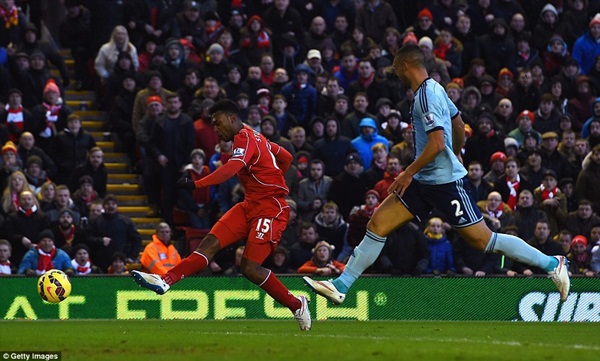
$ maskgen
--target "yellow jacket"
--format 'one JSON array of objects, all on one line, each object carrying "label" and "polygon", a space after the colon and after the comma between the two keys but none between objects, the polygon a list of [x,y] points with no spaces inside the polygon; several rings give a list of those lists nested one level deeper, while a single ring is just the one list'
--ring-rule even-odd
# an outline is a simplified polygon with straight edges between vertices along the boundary
[{"label": "yellow jacket", "polygon": [[166,245],[154,234],[152,237],[153,241],[144,248],[140,261],[143,267],[150,272],[156,274],[164,274],[182,259],[181,258],[177,250],[172,244]]}]

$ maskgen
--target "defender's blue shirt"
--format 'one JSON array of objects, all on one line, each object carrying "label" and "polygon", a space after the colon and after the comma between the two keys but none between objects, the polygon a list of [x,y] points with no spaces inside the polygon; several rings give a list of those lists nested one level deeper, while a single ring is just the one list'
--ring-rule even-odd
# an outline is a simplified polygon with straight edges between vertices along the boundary
[{"label": "defender's blue shirt", "polygon": [[424,184],[443,184],[453,182],[466,176],[467,172],[454,153],[452,146],[452,119],[459,115],[459,111],[447,95],[443,87],[431,78],[427,78],[417,89],[411,111],[415,143],[415,157],[420,156],[428,141],[428,133],[433,131],[442,130],[444,134],[445,149],[436,156],[434,160],[415,174],[414,179]]}]

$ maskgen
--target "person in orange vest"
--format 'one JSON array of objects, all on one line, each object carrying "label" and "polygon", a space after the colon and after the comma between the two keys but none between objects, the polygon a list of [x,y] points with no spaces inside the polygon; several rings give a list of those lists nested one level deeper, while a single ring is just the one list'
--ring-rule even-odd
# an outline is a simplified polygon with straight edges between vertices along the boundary
[{"label": "person in orange vest", "polygon": [[175,246],[171,242],[171,228],[167,223],[162,222],[157,225],[156,233],[152,235],[152,242],[145,247],[141,257],[141,263],[144,269],[156,274],[164,274],[182,259]]}]

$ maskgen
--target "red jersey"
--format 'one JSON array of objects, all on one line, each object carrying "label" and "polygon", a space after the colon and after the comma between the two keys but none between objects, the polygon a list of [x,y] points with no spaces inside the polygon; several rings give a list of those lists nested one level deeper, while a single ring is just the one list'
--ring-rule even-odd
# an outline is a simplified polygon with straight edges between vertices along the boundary
[{"label": "red jersey", "polygon": [[284,179],[284,174],[277,164],[276,157],[279,153],[285,150],[278,145],[269,141],[260,133],[245,125],[244,127],[238,134],[234,136],[232,148],[233,152],[229,162],[236,161],[240,161],[244,163],[244,167],[238,172],[238,176],[240,183],[245,189],[245,201],[254,201],[270,197],[282,197],[288,195],[289,191]]}]

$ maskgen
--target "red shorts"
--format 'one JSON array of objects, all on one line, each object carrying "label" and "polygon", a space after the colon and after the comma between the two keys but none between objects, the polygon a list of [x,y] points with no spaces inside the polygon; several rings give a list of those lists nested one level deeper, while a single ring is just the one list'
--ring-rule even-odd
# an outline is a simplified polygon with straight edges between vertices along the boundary
[{"label": "red shorts", "polygon": [[289,207],[283,198],[270,198],[256,202],[244,202],[238,203],[225,213],[213,227],[210,233],[214,235],[219,241],[222,249],[235,242],[243,239],[247,240],[243,257],[260,264],[268,257],[277,246],[286,227],[289,219]]}]

